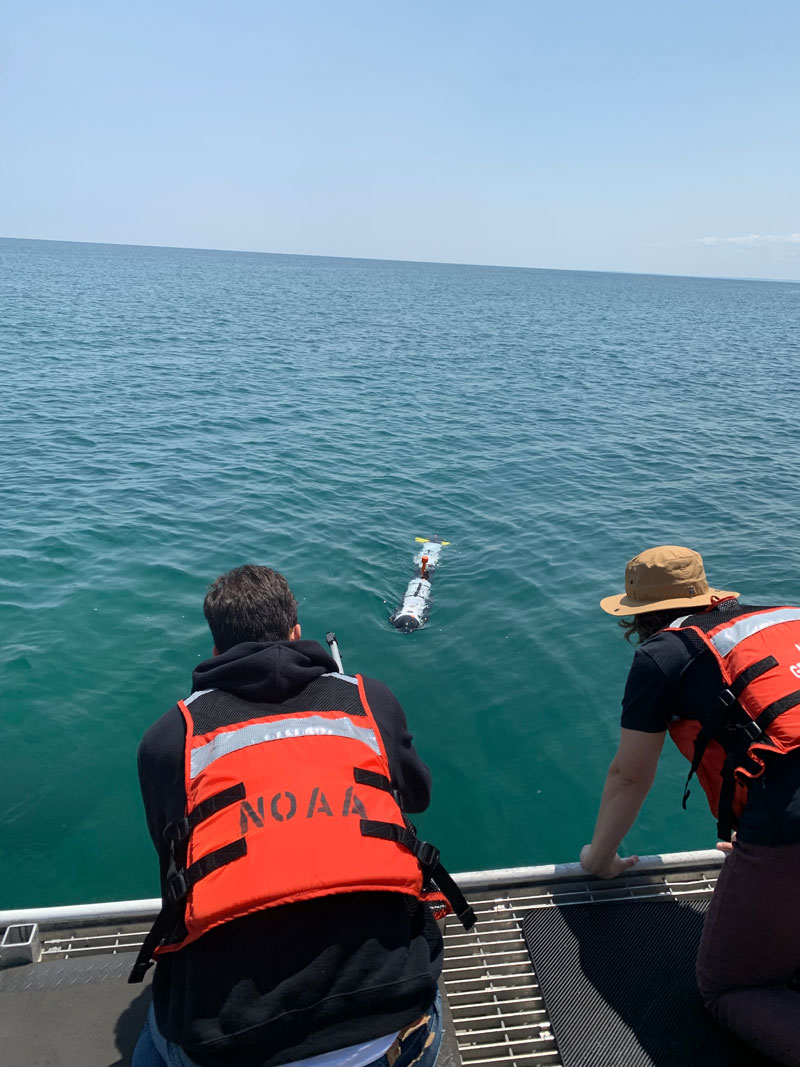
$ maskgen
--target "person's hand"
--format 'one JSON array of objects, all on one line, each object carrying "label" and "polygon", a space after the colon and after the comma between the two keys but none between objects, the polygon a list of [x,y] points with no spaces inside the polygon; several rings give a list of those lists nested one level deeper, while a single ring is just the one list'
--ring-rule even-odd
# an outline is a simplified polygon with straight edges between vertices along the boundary
[{"label": "person's hand", "polygon": [[734,831],[730,842],[719,841],[716,845],[716,849],[726,854],[733,852],[733,843],[736,839],[736,834]]},{"label": "person's hand", "polygon": [[591,855],[592,847],[589,843],[583,847],[580,854],[580,863],[587,871],[604,879],[615,878],[629,869],[639,862],[639,856],[634,856],[623,858],[616,854],[609,860],[598,862]]}]

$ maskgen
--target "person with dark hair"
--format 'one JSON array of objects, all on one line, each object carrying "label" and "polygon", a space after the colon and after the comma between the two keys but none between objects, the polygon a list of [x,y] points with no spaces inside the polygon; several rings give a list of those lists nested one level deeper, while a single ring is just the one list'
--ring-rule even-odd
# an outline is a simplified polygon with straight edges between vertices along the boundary
[{"label": "person with dark hair", "polygon": [[445,907],[437,851],[417,838],[404,815],[428,808],[432,776],[414,749],[401,706],[386,685],[374,679],[343,675],[322,645],[301,638],[296,601],[284,577],[268,567],[245,565],[219,577],[208,590],[203,607],[214,642],[213,655],[194,669],[191,692],[147,730],[139,748],[138,768],[148,827],[159,857],[163,907],[130,977],[138,982],[156,957],[151,1011],[134,1053],[133,1067],[163,1067],[164,1063],[204,1067],[367,1067],[433,1067],[442,1037],[438,984],[442,963],[443,942],[432,909]]},{"label": "person with dark hair", "polygon": [[221,576],[209,587],[204,602],[204,614],[213,638],[217,654],[223,653],[238,644],[255,641],[264,642],[286,640],[300,640],[300,629],[297,622],[297,603],[284,576],[267,567],[244,565]]},{"label": "person with dark hair", "polygon": [[620,617],[628,639],[638,639],[622,702],[621,739],[606,779],[592,842],[581,850],[581,865],[601,878],[614,878],[638,863],[638,856],[623,858],[617,853],[652,785],[667,731],[691,763],[689,778],[696,776],[718,821],[719,848],[727,854],[706,918],[697,959],[697,982],[706,1007],[722,1025],[781,1064],[800,1066],[800,907],[800,609],[754,607],[741,604],[738,593],[709,588],[700,554],[685,547],[662,546],[644,551],[626,565],[626,593],[601,600],[605,612]]}]

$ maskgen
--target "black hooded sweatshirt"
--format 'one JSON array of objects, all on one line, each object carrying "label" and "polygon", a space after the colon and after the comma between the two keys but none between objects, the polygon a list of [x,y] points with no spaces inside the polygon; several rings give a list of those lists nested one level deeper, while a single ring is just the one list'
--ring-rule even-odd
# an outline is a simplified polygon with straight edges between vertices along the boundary
[{"label": "black hooded sweatshirt", "polygon": [[[401,894],[388,892],[346,893],[272,908],[225,923],[157,963],[153,981],[153,999],[158,1029],[202,1067],[271,1067],[393,1033],[419,1017],[433,1001],[442,963],[442,939],[428,908]],[[300,693],[311,681],[338,668],[323,647],[312,641],[245,643],[200,664],[193,673],[192,692],[215,688],[253,702],[279,703]],[[148,729],[138,749],[138,767],[148,826],[159,857],[163,890],[168,854],[163,835],[166,824],[185,815],[186,801],[183,766],[186,726],[177,704]],[[393,784],[399,790],[406,813],[425,811],[430,801],[430,772],[414,750],[402,708],[389,689],[379,681],[365,677],[365,691],[387,753]]]}]

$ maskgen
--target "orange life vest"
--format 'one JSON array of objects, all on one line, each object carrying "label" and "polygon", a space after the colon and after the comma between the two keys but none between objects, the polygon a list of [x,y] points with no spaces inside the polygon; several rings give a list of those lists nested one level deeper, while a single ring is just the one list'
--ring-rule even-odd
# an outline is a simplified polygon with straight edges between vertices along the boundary
[{"label": "orange life vest", "polygon": [[165,907],[136,965],[143,974],[151,956],[177,951],[220,924],[263,909],[341,893],[367,891],[399,892],[432,904],[439,914],[446,914],[453,895],[462,922],[475,922],[470,908],[440,864],[438,850],[417,838],[413,826],[405,819],[392,785],[387,754],[360,678],[326,673],[309,684],[299,695],[279,704],[254,704],[218,690],[197,692],[178,704],[186,725],[184,772],[187,802],[186,816],[165,830],[173,854],[163,894]]},{"label": "orange life vest", "polygon": [[695,615],[676,621],[668,630],[691,631],[713,653],[725,684],[716,711],[705,723],[683,718],[670,724],[670,734],[680,750],[692,763],[683,803],[688,798],[688,782],[695,772],[705,792],[721,836],[727,840],[746,803],[748,783],[764,774],[764,754],[784,754],[800,747],[800,608],[785,606],[741,611],[720,621],[714,613]]}]

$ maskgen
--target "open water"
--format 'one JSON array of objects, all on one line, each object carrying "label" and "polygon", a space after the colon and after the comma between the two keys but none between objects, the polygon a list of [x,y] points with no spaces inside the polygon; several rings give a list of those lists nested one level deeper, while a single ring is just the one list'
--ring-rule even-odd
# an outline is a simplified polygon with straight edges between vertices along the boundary
[{"label": "open water", "polygon": [[[205,588],[217,574],[243,562],[264,562],[284,571],[299,598],[304,637],[337,630],[347,669],[380,677],[397,692],[434,779],[433,807],[419,821],[453,871],[573,860],[591,834],[599,795],[617,735],[620,697],[632,650],[596,602],[621,588],[625,561],[651,543],[689,544],[703,552],[711,582],[763,603],[800,600],[799,285],[789,284],[7,240],[0,242],[2,478],[0,482],[0,739],[0,907],[156,896],[156,866],[141,810],[135,766],[136,744],[148,724],[188,691],[191,671],[211,650],[201,610]],[[713,846],[715,829],[699,795],[680,811],[684,764],[670,751],[627,848],[643,853]],[[386,622],[411,577],[415,535],[451,540],[436,576],[431,624],[413,635],[398,634]]]}]

